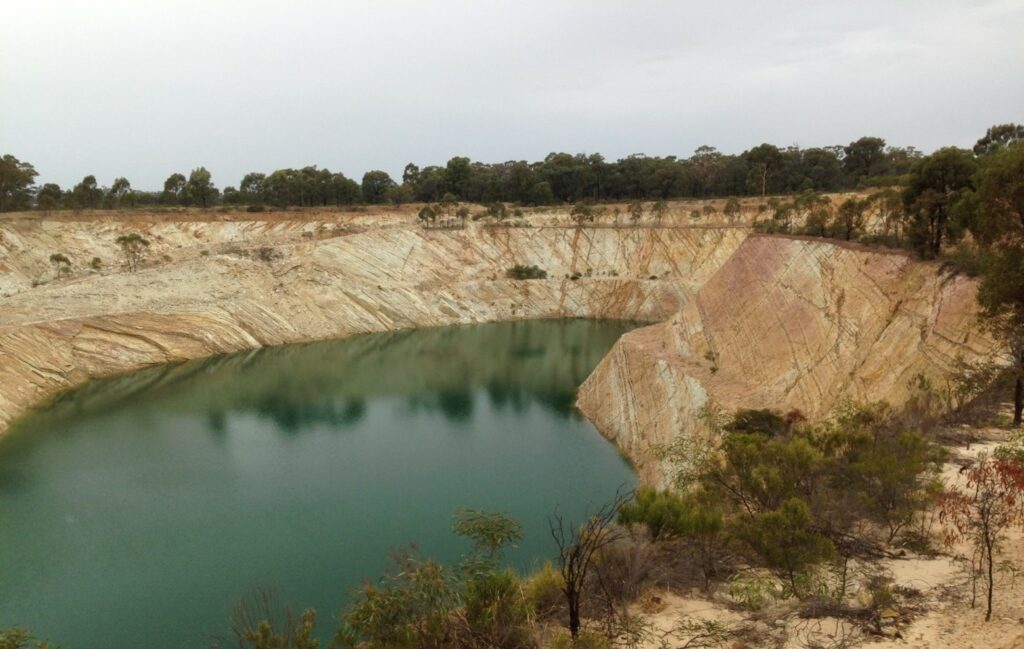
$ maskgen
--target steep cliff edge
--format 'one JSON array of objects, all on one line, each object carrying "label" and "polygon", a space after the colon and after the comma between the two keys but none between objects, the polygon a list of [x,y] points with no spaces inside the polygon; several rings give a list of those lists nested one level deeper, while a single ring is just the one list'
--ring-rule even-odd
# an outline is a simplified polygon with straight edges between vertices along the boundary
[{"label": "steep cliff edge", "polygon": [[[35,246],[37,259],[57,245],[81,267],[97,249],[117,254],[112,242],[118,232],[130,229],[152,239],[161,262],[137,273],[88,273],[30,288],[22,285],[34,262],[27,254],[11,254],[7,284],[17,291],[0,298],[0,432],[22,411],[91,377],[111,375],[157,363],[173,362],[271,345],[414,327],[549,317],[602,317],[660,321],[676,313],[742,242],[747,232],[736,228],[469,228],[465,230],[425,231],[410,226],[369,229],[320,239],[306,236],[308,223],[247,226],[237,223],[120,223],[82,223],[56,228],[3,229],[7,245]],[[535,264],[549,272],[546,280],[512,281],[504,273],[515,264]],[[257,248],[273,239],[275,259],[261,262]],[[230,232],[246,231],[245,242],[225,236],[220,227]]]},{"label": "steep cliff edge", "polygon": [[959,357],[969,362],[994,356],[998,349],[977,329],[975,283],[962,277],[942,276],[934,265],[916,262],[903,254],[874,251],[817,240],[752,235],[679,312],[665,322],[625,334],[580,389],[578,404],[583,412],[636,463],[642,481],[656,483],[664,476],[655,449],[682,436],[708,435],[701,414],[711,402],[728,412],[740,408],[795,408],[814,418],[825,414],[844,399],[859,402],[885,400],[897,405],[907,398],[910,380],[919,373],[942,385]]},{"label": "steep cliff edge", "polygon": [[[580,389],[579,408],[635,462],[643,481],[658,482],[663,472],[651,449],[681,436],[706,434],[700,414],[711,401],[726,410],[744,407],[797,408],[811,416],[822,416],[842,399],[902,401],[910,379],[919,373],[944,383],[958,356],[970,361],[995,354],[992,342],[977,330],[974,282],[941,276],[934,265],[918,263],[905,255],[799,238],[752,236],[738,227],[534,227],[423,231],[390,214],[340,222],[327,219],[214,222],[31,222],[0,226],[0,433],[24,410],[83,381],[151,365],[281,344],[416,327],[551,317],[602,317],[658,322],[624,336]],[[134,274],[118,270],[115,237],[126,231],[138,231],[153,241],[148,267]],[[51,252],[67,253],[74,261],[74,276],[57,280],[45,261]],[[537,265],[548,272],[548,280],[513,281],[504,275],[515,264]],[[86,270],[90,257],[103,255],[101,271]],[[260,260],[259,248],[271,245],[270,261]]]}]

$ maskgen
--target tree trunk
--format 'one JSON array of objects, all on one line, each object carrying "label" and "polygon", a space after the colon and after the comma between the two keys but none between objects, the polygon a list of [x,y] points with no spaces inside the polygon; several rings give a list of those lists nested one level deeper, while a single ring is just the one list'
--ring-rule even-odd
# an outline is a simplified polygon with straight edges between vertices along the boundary
[{"label": "tree trunk", "polygon": [[579,593],[574,593],[567,597],[569,612],[569,627],[571,638],[574,640],[578,639],[579,631],[581,626]]},{"label": "tree trunk", "polygon": [[1019,372],[1015,384],[1014,409],[1013,426],[1019,428],[1022,424],[1022,411],[1024,411],[1024,377]]},{"label": "tree trunk", "polygon": [[994,562],[992,552],[992,545],[990,537],[986,532],[987,576],[987,608],[985,622],[991,621],[993,600],[994,580]]}]

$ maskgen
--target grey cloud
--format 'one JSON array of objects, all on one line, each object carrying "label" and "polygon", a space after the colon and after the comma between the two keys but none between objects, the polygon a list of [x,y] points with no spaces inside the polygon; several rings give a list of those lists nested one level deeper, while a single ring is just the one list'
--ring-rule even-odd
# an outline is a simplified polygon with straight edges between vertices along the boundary
[{"label": "grey cloud", "polygon": [[357,177],[367,169],[382,168],[397,176],[406,162],[441,163],[456,154],[489,161],[541,158],[553,150],[600,152],[613,159],[633,153],[688,155],[702,143],[735,153],[763,141],[806,146],[843,143],[867,133],[928,150],[947,144],[969,145],[992,123],[1024,120],[1024,4],[1012,1],[812,2],[808,0],[696,2],[582,0],[498,2],[435,0],[431,2],[197,1],[37,0],[6,2],[0,29],[0,149],[35,163],[42,179],[68,185],[93,172],[104,184],[124,174],[139,188],[157,188],[169,173],[207,165],[219,186],[234,184],[248,171],[317,164]]}]

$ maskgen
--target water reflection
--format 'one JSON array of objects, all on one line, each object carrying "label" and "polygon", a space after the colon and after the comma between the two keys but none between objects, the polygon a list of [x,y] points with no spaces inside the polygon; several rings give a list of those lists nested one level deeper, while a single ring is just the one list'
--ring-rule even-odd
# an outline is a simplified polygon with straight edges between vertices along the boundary
[{"label": "water reflection", "polygon": [[357,424],[365,412],[367,398],[382,396],[402,397],[411,410],[433,412],[453,424],[466,424],[473,416],[474,392],[484,390],[492,406],[520,413],[535,402],[564,417],[574,417],[574,387],[581,383],[619,335],[634,325],[582,320],[564,322],[518,322],[416,330],[358,336],[344,340],[285,346],[144,370],[129,375],[93,382],[61,397],[44,410],[26,419],[22,427],[44,426],[72,430],[61,422],[79,422],[130,402],[135,407],[204,414],[211,432],[220,435],[231,415],[251,414],[270,421],[288,436],[320,426],[340,428]]},{"label": "water reflection", "polygon": [[485,325],[361,336],[341,341],[283,347],[154,369],[86,385],[19,422],[0,445],[0,628],[17,624],[74,649],[117,647],[174,648],[203,646],[208,633],[220,631],[233,601],[259,584],[272,583],[294,609],[317,608],[328,622],[357,584],[383,571],[389,548],[415,541],[430,556],[450,561],[465,549],[449,531],[452,513],[459,507],[508,512],[524,524],[524,540],[507,558],[524,570],[552,556],[545,518],[554,508],[576,518],[633,479],[627,464],[571,407],[576,388],[630,324],[607,322],[551,321]]}]

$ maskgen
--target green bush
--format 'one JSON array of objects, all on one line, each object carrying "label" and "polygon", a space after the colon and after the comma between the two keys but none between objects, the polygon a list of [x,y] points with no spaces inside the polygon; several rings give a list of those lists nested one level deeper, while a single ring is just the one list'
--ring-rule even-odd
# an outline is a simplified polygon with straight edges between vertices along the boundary
[{"label": "green bush", "polygon": [[39,640],[23,629],[14,627],[6,629],[0,629],[0,649],[60,649],[52,646],[48,642]]},{"label": "green bush", "polygon": [[528,266],[520,264],[517,264],[506,271],[507,278],[520,280],[539,279],[546,279],[548,276],[547,272],[535,265]]},{"label": "green bush", "polygon": [[546,562],[543,567],[528,578],[524,585],[524,593],[527,602],[538,619],[546,620],[561,616],[565,608],[565,599],[562,589],[564,585],[564,579],[560,572],[550,562]]},{"label": "green bush", "polygon": [[527,624],[530,618],[530,607],[524,595],[523,588],[515,574],[510,570],[486,573],[469,580],[463,597],[465,617],[469,632],[488,647],[499,648],[513,648],[525,646],[528,642]]}]

